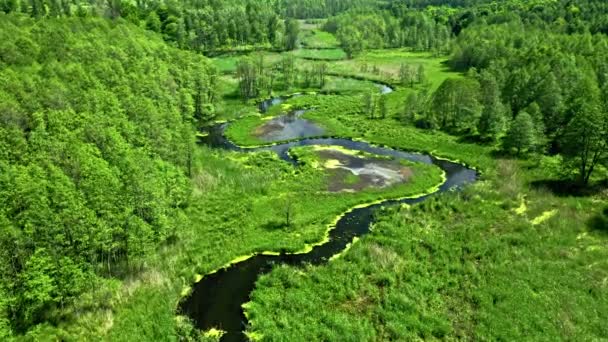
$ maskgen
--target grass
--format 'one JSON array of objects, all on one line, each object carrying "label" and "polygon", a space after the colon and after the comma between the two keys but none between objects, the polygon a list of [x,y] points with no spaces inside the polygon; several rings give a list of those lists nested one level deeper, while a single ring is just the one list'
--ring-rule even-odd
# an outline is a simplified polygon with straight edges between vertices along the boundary
[{"label": "grass", "polygon": [[216,107],[217,120],[233,120],[243,116],[245,116],[257,113],[258,109],[254,101],[245,102],[240,98],[238,81],[234,76],[225,75],[218,78],[218,91],[224,100]]},{"label": "grass", "polygon": [[[547,193],[527,189],[515,161],[499,161],[499,177],[473,186],[461,193],[443,195],[414,207],[389,208],[380,214],[371,234],[364,237],[341,257],[323,266],[309,266],[304,269],[281,266],[259,279],[247,309],[252,331],[269,340],[304,340],[347,341],[460,339],[469,340],[592,340],[608,338],[608,329],[604,323],[608,318],[608,271],[606,234],[580,224],[599,214],[599,209],[581,210],[577,208],[598,208],[590,198],[561,199]],[[517,201],[512,199],[507,181],[519,184],[518,193],[526,193],[529,208],[525,215],[516,214]],[[547,210],[556,210],[557,214],[534,226],[532,221]]]},{"label": "grass", "polygon": [[[357,95],[349,96],[329,95],[325,96],[304,96],[290,99],[286,102],[293,108],[315,108],[302,116],[324,128],[327,136],[351,137],[368,141],[377,144],[414,151],[426,151],[447,159],[460,160],[470,165],[474,165],[486,172],[492,172],[494,161],[490,155],[491,149],[483,146],[459,142],[457,138],[440,132],[425,132],[415,128],[404,125],[392,117],[383,120],[377,119],[370,119],[363,111],[363,98]],[[251,134],[255,129],[264,122],[263,117],[250,117],[238,121],[230,125],[225,134],[235,143],[245,146],[254,146],[266,143]],[[398,93],[389,94],[389,107],[393,110],[399,110]],[[393,116],[397,113],[392,112]]]},{"label": "grass", "polygon": [[265,65],[270,65],[279,61],[282,57],[281,53],[266,51],[252,51],[254,52],[234,53],[229,53],[219,56],[211,58],[212,63],[213,63],[220,73],[227,74],[234,73],[236,72],[238,63],[241,58],[246,57],[257,58],[261,55],[264,59]]},{"label": "grass", "polygon": [[[444,63],[446,57],[439,56],[435,56],[429,53],[419,52],[412,52],[405,49],[400,49],[392,50],[372,50],[363,53],[350,60],[339,61],[331,64],[330,71],[345,75],[356,75],[370,79],[374,79],[386,81],[393,83],[398,83],[401,65],[405,64],[416,67],[422,65],[425,71],[427,80],[431,90],[436,89],[447,77],[462,77],[460,73],[452,72]],[[374,67],[379,71],[374,73]]]},{"label": "grass", "polygon": [[359,183],[360,181],[360,177],[357,175],[350,173],[345,178],[344,183],[348,185],[354,185]]},{"label": "grass", "polygon": [[310,30],[303,30],[301,36],[301,42],[304,47],[312,49],[322,49],[335,48],[339,47],[339,42],[333,34],[319,30],[314,29]]},{"label": "grass", "polygon": [[[300,164],[323,170],[328,184],[328,190],[336,192],[341,191],[357,191],[371,187],[387,187],[393,184],[411,182],[416,173],[424,175],[430,173],[423,170],[430,165],[420,165],[404,159],[396,160],[389,156],[378,155],[356,150],[352,150],[339,146],[317,145],[311,146],[294,147],[289,152]],[[375,177],[370,177],[370,172],[376,171]],[[364,170],[367,170],[367,177],[362,178],[361,175],[365,174]],[[347,166],[354,162],[358,166]]]},{"label": "grass", "polygon": [[[530,186],[534,181],[555,176],[553,157],[543,157],[538,160],[495,160],[492,147],[464,143],[457,138],[443,133],[423,131],[401,124],[397,119],[405,89],[388,95],[389,117],[382,120],[369,118],[363,111],[362,96],[303,96],[286,101],[293,108],[315,108],[303,116],[325,127],[329,135],[349,137],[409,150],[427,151],[449,159],[462,161],[482,171],[483,180],[460,194],[446,194],[416,207],[391,209],[380,214],[372,234],[363,238],[341,257],[324,266],[304,268],[279,267],[259,280],[246,311],[251,322],[250,333],[271,340],[303,339],[336,341],[349,340],[477,339],[492,340],[549,339],[591,340],[608,338],[608,330],[603,323],[608,317],[608,272],[606,238],[605,222],[597,218],[606,202],[602,197],[562,198]],[[255,143],[246,139],[248,128],[237,122],[231,138],[242,144]],[[450,74],[436,68],[433,84],[437,85]]]},{"label": "grass", "polygon": [[298,58],[314,60],[331,61],[343,60],[347,57],[346,53],[342,49],[338,48],[329,48],[325,49],[299,49],[292,52],[293,56]]}]

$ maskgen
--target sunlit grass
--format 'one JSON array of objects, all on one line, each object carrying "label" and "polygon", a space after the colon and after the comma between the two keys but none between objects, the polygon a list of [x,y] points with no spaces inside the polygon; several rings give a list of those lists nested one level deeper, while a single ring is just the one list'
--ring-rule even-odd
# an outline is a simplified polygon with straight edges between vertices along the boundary
[{"label": "sunlit grass", "polygon": [[301,36],[301,42],[304,47],[309,48],[334,48],[339,47],[339,42],[333,34],[323,31],[314,29],[312,30],[306,30],[302,31]]}]

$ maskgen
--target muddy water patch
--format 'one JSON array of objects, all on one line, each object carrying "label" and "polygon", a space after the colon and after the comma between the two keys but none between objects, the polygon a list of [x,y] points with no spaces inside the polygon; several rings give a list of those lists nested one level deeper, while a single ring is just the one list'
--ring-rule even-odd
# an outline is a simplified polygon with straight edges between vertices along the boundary
[{"label": "muddy water patch", "polygon": [[311,165],[316,168],[323,169],[328,175],[328,192],[348,192],[359,191],[370,188],[384,188],[407,182],[413,177],[413,172],[409,162],[385,156],[371,154],[360,151],[350,150],[337,146],[318,146],[301,147],[295,148],[290,152],[303,163]]},{"label": "muddy water patch", "polygon": [[254,134],[258,138],[267,142],[282,141],[309,137],[320,136],[324,134],[325,130],[312,122],[301,117],[305,112],[305,110],[298,110],[288,114],[275,117],[267,121],[267,122],[255,129]]}]

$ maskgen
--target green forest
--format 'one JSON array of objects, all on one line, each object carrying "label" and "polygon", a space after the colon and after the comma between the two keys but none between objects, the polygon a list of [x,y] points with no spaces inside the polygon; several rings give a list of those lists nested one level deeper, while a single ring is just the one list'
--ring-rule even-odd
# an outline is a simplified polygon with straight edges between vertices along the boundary
[{"label": "green forest", "polygon": [[506,340],[597,341],[608,339],[608,2],[601,0],[137,0],[0,0],[0,341],[343,341]]}]

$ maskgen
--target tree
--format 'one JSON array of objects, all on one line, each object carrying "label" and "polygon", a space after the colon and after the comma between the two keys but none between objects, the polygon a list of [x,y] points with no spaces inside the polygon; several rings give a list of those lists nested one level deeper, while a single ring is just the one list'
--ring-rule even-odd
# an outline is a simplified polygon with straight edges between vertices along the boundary
[{"label": "tree", "polygon": [[323,88],[325,86],[326,82],[327,67],[327,63],[321,63],[316,65],[316,69],[319,81],[319,88]]},{"label": "tree", "polygon": [[46,249],[42,248],[38,248],[34,254],[30,257],[25,266],[25,269],[21,275],[21,280],[23,288],[21,303],[26,309],[22,318],[23,322],[30,324],[36,321],[41,312],[46,306],[55,301],[55,295],[56,285],[52,275],[55,270],[52,260],[48,255]]},{"label": "tree", "polygon": [[249,58],[243,58],[239,60],[237,67],[237,77],[239,81],[239,86],[241,97],[246,100],[254,97],[258,96],[259,92],[258,83],[258,75],[256,66],[251,61]]},{"label": "tree", "polygon": [[479,85],[476,80],[465,78],[460,79],[454,78],[447,78],[433,94],[431,109],[428,113],[427,119],[431,125],[450,132],[461,133],[467,133],[473,131],[477,127],[481,109],[478,101]]},{"label": "tree", "polygon": [[536,133],[533,120],[527,112],[520,112],[512,123],[504,140],[504,144],[503,146],[505,150],[509,150],[516,149],[518,157],[522,151],[529,151],[534,149],[536,145]]},{"label": "tree", "polygon": [[376,106],[376,100],[375,95],[373,91],[368,91],[364,96],[364,109],[366,114],[371,118],[373,119]]},{"label": "tree", "polygon": [[480,77],[481,103],[483,109],[477,127],[478,131],[482,138],[494,141],[502,134],[505,128],[505,109],[500,99],[500,91],[496,80],[493,75],[487,72],[483,72]]},{"label": "tree", "polygon": [[286,20],[285,27],[285,50],[293,50],[297,48],[298,42],[299,30],[300,30],[298,21],[291,18]]},{"label": "tree", "polygon": [[404,103],[404,110],[403,114],[402,121],[407,124],[411,124],[415,123],[416,115],[420,112],[422,105],[418,96],[416,92],[412,90],[407,97]]},{"label": "tree", "polygon": [[[211,65],[204,57],[177,49],[163,42],[160,37],[121,20],[110,23],[100,18],[37,21],[7,16],[0,23],[0,31],[15,50],[27,48],[39,67],[34,69],[21,67],[24,60],[1,59],[0,77],[3,81],[0,90],[0,340],[7,340],[11,332],[29,336],[34,323],[52,329],[44,320],[58,321],[63,314],[61,310],[86,290],[100,284],[97,277],[128,271],[166,241],[179,222],[183,224],[191,190],[188,176],[195,142],[194,119],[205,121],[212,114],[215,85]],[[70,53],[66,53],[66,41],[70,42]],[[26,88],[32,98],[25,99]],[[39,334],[46,339],[55,337]]]},{"label": "tree", "polygon": [[279,198],[277,205],[278,213],[279,215],[283,216],[284,220],[284,225],[287,229],[293,225],[294,218],[296,215],[296,207],[294,197],[287,195],[284,196]]},{"label": "tree", "polygon": [[404,63],[401,63],[399,72],[399,76],[400,84],[405,85],[403,86],[409,85],[410,87],[413,86],[415,76],[414,76],[412,67]]},{"label": "tree", "polygon": [[552,135],[558,131],[564,125],[565,117],[564,118],[565,107],[561,89],[553,72],[551,72],[547,77],[541,86],[537,102],[541,109],[548,134]]},{"label": "tree", "polygon": [[602,112],[601,108],[597,105],[590,103],[584,105],[567,126],[566,131],[562,140],[564,157],[577,166],[579,177],[579,181],[583,184],[587,185],[597,165],[602,162],[606,162],[608,158],[608,115]]},{"label": "tree", "polygon": [[536,102],[532,102],[525,110],[531,117],[533,121],[535,129],[535,134],[536,148],[539,152],[544,153],[547,146],[547,139],[545,133],[545,126],[542,113],[539,106]]},{"label": "tree", "polygon": [[343,50],[345,51],[349,59],[351,59],[357,54],[362,51],[364,47],[362,37],[360,32],[352,25],[347,25],[340,28],[337,33],[337,37]]},{"label": "tree", "polygon": [[161,26],[162,24],[158,15],[155,11],[151,11],[148,15],[146,19],[146,28],[149,30],[156,32],[160,32],[161,30]]},{"label": "tree", "polygon": [[380,103],[378,104],[379,110],[379,114],[381,119],[382,119],[386,118],[388,109],[387,108],[386,96],[382,95],[381,95],[378,102]]},{"label": "tree", "polygon": [[12,334],[11,324],[9,316],[9,307],[11,300],[7,291],[3,287],[0,283],[0,339],[5,340],[12,340],[11,336]]},{"label": "tree", "polygon": [[281,60],[280,64],[280,68],[282,75],[284,89],[290,89],[294,84],[296,80],[296,76],[295,60],[294,56],[289,54],[289,55],[284,56]]}]

